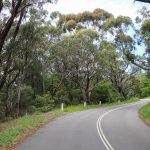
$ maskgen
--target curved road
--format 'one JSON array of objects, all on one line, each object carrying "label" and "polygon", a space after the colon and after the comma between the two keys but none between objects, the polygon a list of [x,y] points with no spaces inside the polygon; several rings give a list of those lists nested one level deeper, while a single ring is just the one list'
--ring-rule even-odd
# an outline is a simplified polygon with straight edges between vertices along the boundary
[{"label": "curved road", "polygon": [[139,108],[145,104],[149,102],[144,100],[137,103],[120,106],[109,107],[96,109],[73,113],[60,118],[55,121],[48,124],[43,128],[38,131],[34,135],[29,138],[16,149],[19,150],[150,150],[150,127],[146,126],[138,117],[138,112]]}]

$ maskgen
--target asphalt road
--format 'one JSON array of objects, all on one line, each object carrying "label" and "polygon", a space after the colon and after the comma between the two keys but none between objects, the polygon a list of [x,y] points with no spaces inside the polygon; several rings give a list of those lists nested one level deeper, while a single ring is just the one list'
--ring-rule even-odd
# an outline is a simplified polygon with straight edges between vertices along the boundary
[{"label": "asphalt road", "polygon": [[43,128],[38,131],[18,147],[17,150],[150,150],[150,127],[146,126],[138,117],[138,111],[140,107],[147,103],[147,101],[143,101],[135,104],[102,108],[73,113],[62,117],[53,122],[49,123]]}]

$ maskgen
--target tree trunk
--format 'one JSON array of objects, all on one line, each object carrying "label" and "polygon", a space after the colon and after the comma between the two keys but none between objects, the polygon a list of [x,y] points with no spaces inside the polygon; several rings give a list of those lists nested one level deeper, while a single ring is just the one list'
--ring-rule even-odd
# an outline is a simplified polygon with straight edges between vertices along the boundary
[{"label": "tree trunk", "polygon": [[123,87],[118,86],[117,89],[119,90],[117,90],[120,94],[122,97],[126,99],[127,97],[125,93],[122,88]]},{"label": "tree trunk", "polygon": [[10,116],[11,108],[10,109],[10,104],[9,91],[10,90],[8,86],[6,89],[6,93],[5,104],[5,116],[6,118]]},{"label": "tree trunk", "polygon": [[88,88],[88,91],[87,89],[85,90],[86,89],[81,89],[83,97],[83,100],[86,102],[91,103],[91,93]]},{"label": "tree trunk", "polygon": [[84,102],[87,102],[87,96],[85,90],[86,89],[81,89],[83,97]]},{"label": "tree trunk", "polygon": [[[44,95],[45,93],[45,80],[44,82],[45,77],[45,73],[44,60],[42,60],[42,90]],[[43,57],[42,59],[44,59]]]},{"label": "tree trunk", "polygon": [[21,84],[19,82],[17,89],[17,95],[16,108],[16,117],[19,117],[20,113],[20,105],[21,91]]}]

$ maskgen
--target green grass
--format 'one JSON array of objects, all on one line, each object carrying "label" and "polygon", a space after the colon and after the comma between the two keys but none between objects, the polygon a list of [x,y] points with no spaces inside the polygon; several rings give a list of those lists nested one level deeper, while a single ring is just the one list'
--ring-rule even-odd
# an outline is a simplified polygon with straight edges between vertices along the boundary
[{"label": "green grass", "polygon": [[69,106],[64,108],[64,112],[72,112],[85,110],[92,109],[100,107],[100,105],[88,105],[85,107],[82,105],[71,105],[73,106]]},{"label": "green grass", "polygon": [[[0,124],[0,126],[4,128],[0,133],[0,146],[7,147],[9,147],[19,139],[20,139],[21,135],[27,131],[29,129],[39,126],[39,125],[49,121],[63,114],[61,113],[55,112],[51,112],[49,113],[37,115],[31,115],[19,118],[11,121],[5,122]],[[4,127],[5,125],[5,129]]]},{"label": "green grass", "polygon": [[[72,112],[81,111],[85,110],[92,109],[100,107],[104,107],[118,105],[126,104],[134,102],[138,102],[139,100],[139,98],[135,98],[137,97],[133,98],[132,98],[125,101],[119,102],[107,103],[100,105],[99,104],[95,105],[87,105],[85,108],[82,103],[82,106],[81,104],[79,105],[73,105],[65,107],[64,108],[64,112]],[[57,111],[60,111],[60,109],[57,109]]]},{"label": "green grass", "polygon": [[143,120],[150,125],[150,103],[146,105],[141,108],[139,112],[140,115]]},{"label": "green grass", "polygon": [[140,101],[141,100],[137,97],[133,97],[135,98],[131,98],[127,100],[119,102],[108,103],[101,105],[104,106],[112,106],[126,104]]},{"label": "green grass", "polygon": [[17,140],[20,135],[28,129],[32,127],[36,126],[43,121],[41,120],[42,121],[33,119],[27,117],[23,117],[25,118],[22,118],[19,120],[21,124],[19,124],[16,126],[8,128],[8,129],[0,134],[0,145],[5,146],[6,146],[6,147],[11,145],[13,143],[11,142]]},{"label": "green grass", "polygon": [[20,139],[23,134],[30,129],[38,126],[41,124],[45,123],[56,118],[61,115],[65,114],[65,112],[69,113],[70,112],[80,111],[85,110],[92,109],[100,107],[103,107],[117,105],[125,104],[133,102],[136,102],[140,99],[136,98],[134,98],[132,99],[118,103],[118,102],[108,104],[96,105],[87,105],[85,108],[82,103],[82,105],[76,105],[68,106],[64,108],[64,112],[63,112],[59,109],[57,109],[51,112],[47,113],[39,114],[39,112],[34,114],[35,115],[31,115],[25,116],[11,121],[3,122],[5,123],[0,123],[0,146],[5,147],[11,147],[11,145]]}]

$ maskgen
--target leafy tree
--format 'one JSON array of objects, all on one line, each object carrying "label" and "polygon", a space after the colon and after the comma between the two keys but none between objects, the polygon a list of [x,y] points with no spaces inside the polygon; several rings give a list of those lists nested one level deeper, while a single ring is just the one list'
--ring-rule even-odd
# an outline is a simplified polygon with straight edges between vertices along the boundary
[{"label": "leafy tree", "polygon": [[100,63],[100,55],[98,52],[97,46],[93,43],[98,39],[98,33],[95,31],[89,29],[85,29],[78,32],[73,36],[69,37],[66,38],[52,46],[51,50],[52,49],[54,53],[52,56],[54,64],[55,65],[52,65],[57,67],[58,71],[62,77],[62,82],[65,78],[71,80],[72,80],[76,83],[77,83],[81,90],[83,95],[84,100],[90,102],[90,95],[95,83],[95,77],[99,74],[97,73],[101,70]]},{"label": "leafy tree", "polygon": [[74,34],[76,30],[84,29],[89,28],[95,29],[100,31],[101,30],[101,26],[107,21],[107,19],[111,18],[113,15],[102,9],[96,9],[92,12],[90,12],[86,11],[82,13],[75,14],[71,14],[63,15],[61,16],[59,21],[58,24],[59,28],[61,28],[65,31],[72,31],[70,32],[75,31],[73,32]]},{"label": "leafy tree", "polygon": [[111,82],[106,80],[102,80],[104,81],[100,81],[94,88],[91,95],[91,98],[94,103],[99,103],[101,100],[101,103],[105,103],[108,102],[106,103],[110,102],[109,103],[120,100],[121,98],[119,94],[113,86]]},{"label": "leafy tree", "polygon": [[150,79],[146,77],[142,77],[141,80],[141,88],[140,86],[141,92],[141,96],[142,98],[150,96]]},{"label": "leafy tree", "polygon": [[[5,25],[11,17],[13,17],[10,25],[4,38],[0,55],[0,115],[5,116],[18,117],[19,115],[23,115],[27,112],[31,113],[35,111],[47,112],[51,110],[62,102],[68,105],[81,103],[83,100],[89,103],[97,103],[100,99],[103,103],[107,102],[111,102],[121,98],[125,99],[129,97],[136,96],[140,93],[139,86],[139,80],[137,74],[138,69],[129,63],[134,62],[139,58],[133,54],[136,47],[136,40],[130,32],[133,27],[133,21],[128,17],[120,16],[116,18],[111,14],[101,9],[96,9],[92,12],[85,11],[81,13],[64,15],[59,12],[52,12],[48,18],[48,12],[44,10],[42,6],[46,1],[28,1],[24,0],[14,1],[4,1],[0,2],[0,12],[2,15],[0,22],[0,38],[2,38],[1,34],[5,29]],[[144,56],[138,59],[147,60],[147,65],[149,62],[148,58],[149,50],[149,15],[143,11],[144,20],[140,20],[140,15],[137,20],[142,27],[136,32],[140,40],[146,44],[146,52]],[[18,12],[9,12],[10,8]],[[22,10],[24,10],[22,18],[20,19]],[[12,13],[16,13],[16,16],[12,16]],[[17,3],[19,8],[16,10]]]},{"label": "leafy tree", "polygon": [[[33,8],[38,9],[36,8],[41,8],[44,3],[51,2],[50,0],[36,1],[35,0],[31,1],[26,0],[22,0],[14,1],[16,0],[8,1],[4,1],[2,0],[0,3],[0,15],[2,16],[0,22],[0,28],[1,26],[0,35],[0,80],[0,90],[2,89],[7,79],[7,76],[15,71],[16,71],[16,67],[12,67],[14,60],[12,59],[17,58],[13,56],[14,52],[16,55],[22,47],[16,47],[17,43],[18,45],[19,39],[18,34],[20,30],[20,27],[22,23],[25,18],[30,18],[30,10],[33,10]],[[29,31],[34,31],[30,24],[28,24],[28,27],[27,27],[25,32],[28,33],[33,36],[35,34],[30,34],[33,33]],[[26,43],[26,46],[32,46],[32,44]],[[17,53],[14,51],[17,50],[18,50]],[[18,48],[19,48],[19,50],[17,49]],[[19,74],[18,72],[17,75]]]},{"label": "leafy tree", "polygon": [[140,69],[131,65],[130,64],[127,60],[125,60],[121,57],[121,53],[116,51],[115,46],[105,41],[101,43],[101,47],[103,50],[103,54],[106,61],[105,63],[106,73],[107,71],[106,75],[110,80],[112,84],[116,90],[120,95],[122,98],[126,99],[135,95],[137,94],[135,93],[134,92],[138,89],[134,90],[135,86],[138,87],[139,87],[138,82],[139,84],[139,80],[136,78],[136,74],[139,70]]}]

